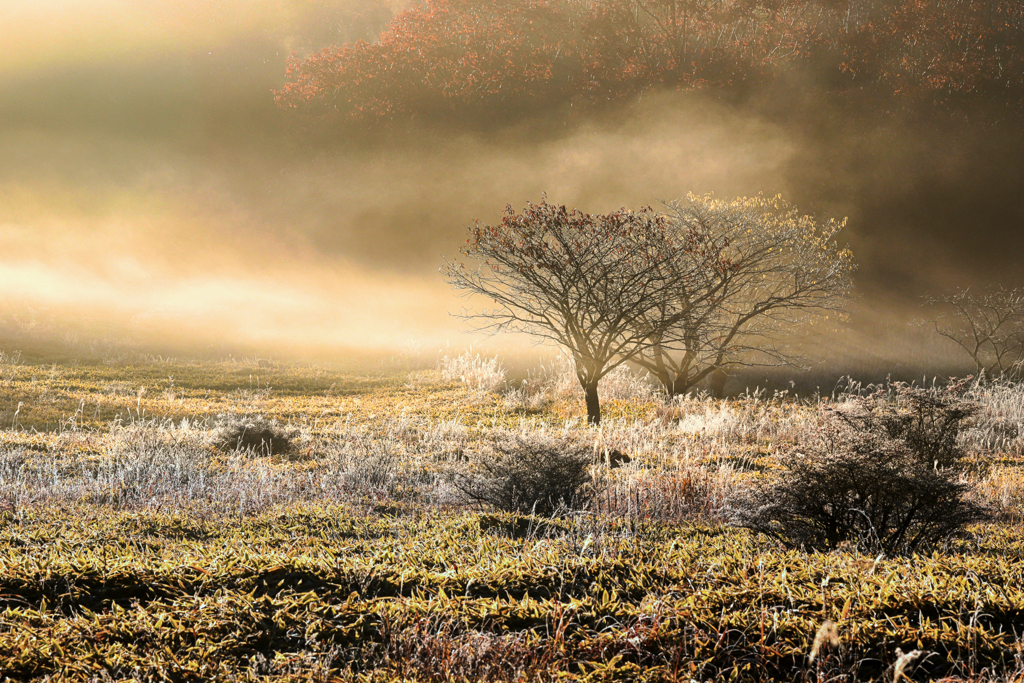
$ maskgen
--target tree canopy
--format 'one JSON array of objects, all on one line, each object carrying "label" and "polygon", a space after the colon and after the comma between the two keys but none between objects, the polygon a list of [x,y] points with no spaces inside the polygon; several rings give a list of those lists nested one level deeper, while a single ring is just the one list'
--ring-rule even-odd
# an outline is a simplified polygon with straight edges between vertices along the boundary
[{"label": "tree canopy", "polygon": [[705,242],[697,232],[668,225],[667,217],[648,208],[637,211],[621,210],[608,214],[590,214],[543,202],[538,205],[529,204],[520,215],[508,206],[499,225],[474,225],[461,252],[475,263],[447,262],[443,270],[454,288],[487,298],[495,305],[490,309],[464,312],[464,317],[478,322],[478,329],[519,331],[556,343],[569,352],[586,399],[589,423],[600,423],[599,382],[612,369],[636,357],[687,314],[688,306],[679,306],[677,291],[713,292],[708,282],[730,268],[717,244]]},{"label": "tree canopy", "polygon": [[593,215],[548,204],[528,205],[520,215],[508,206],[500,225],[474,225],[462,253],[477,264],[475,268],[460,262],[446,263],[444,272],[454,288],[492,300],[491,309],[463,312],[482,330],[523,332],[555,343],[569,352],[585,395],[590,423],[600,422],[599,381],[614,368],[630,361],[654,373],[670,395],[684,392],[711,375],[739,364],[792,363],[797,356],[785,343],[793,327],[815,315],[840,309],[851,291],[852,255],[835,241],[845,222],[819,222],[789,206],[779,197],[738,198],[727,202],[710,196],[689,195],[686,201],[669,204],[666,214],[648,208]]},{"label": "tree canopy", "polygon": [[[851,252],[841,247],[836,240],[846,221],[818,221],[797,211],[780,197],[741,197],[730,200],[691,194],[684,200],[667,204],[667,224],[692,241],[715,246],[717,256],[729,265],[700,280],[686,281],[701,288],[679,287],[666,303],[676,314],[670,316],[672,324],[653,329],[651,343],[632,359],[659,379],[669,395],[682,394],[712,375],[725,379],[723,372],[736,365],[793,364],[799,357],[787,341],[801,325],[817,316],[841,310],[850,294],[854,264]],[[688,271],[699,266],[690,262],[693,251],[677,253],[670,261],[672,266]]]},{"label": "tree canopy", "polygon": [[276,94],[278,104],[350,120],[374,121],[412,117],[438,117],[457,111],[463,116],[514,117],[546,107],[587,106],[628,97],[651,88],[732,88],[754,81],[763,82],[788,71],[805,72],[835,91],[871,86],[892,96],[929,100],[946,104],[983,99],[1019,107],[1024,101],[1024,5],[1014,0],[424,0],[396,15],[378,40],[327,47],[305,58],[289,59],[286,84]]}]

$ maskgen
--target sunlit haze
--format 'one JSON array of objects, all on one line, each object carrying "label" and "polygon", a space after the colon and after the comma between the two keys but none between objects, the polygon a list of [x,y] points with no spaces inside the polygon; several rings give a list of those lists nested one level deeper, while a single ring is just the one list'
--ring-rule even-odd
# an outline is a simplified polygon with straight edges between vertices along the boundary
[{"label": "sunlit haze", "polygon": [[[284,354],[324,353],[334,349],[396,349],[411,340],[430,346],[479,343],[454,314],[464,305],[438,272],[457,252],[472,221],[496,222],[507,203],[517,208],[543,198],[591,212],[652,205],[696,192],[728,196],[781,193],[806,213],[851,220],[844,236],[859,264],[852,321],[841,331],[843,353],[877,355],[872,335],[900,336],[924,293],[990,281],[1019,284],[1022,242],[1022,134],[998,115],[978,124],[971,115],[926,121],[902,111],[879,112],[830,97],[810,73],[791,73],[771,94],[753,87],[738,95],[691,89],[654,90],[566,118],[559,107],[490,126],[418,119],[326,135],[303,113],[275,105],[273,91],[285,84],[285,59],[358,39],[374,40],[388,16],[366,12],[366,2],[292,0],[135,2],[13,0],[0,9],[0,218],[0,283],[7,335],[43,319],[56,336],[68,333],[195,349],[246,347]],[[394,12],[411,3],[379,3]]]}]

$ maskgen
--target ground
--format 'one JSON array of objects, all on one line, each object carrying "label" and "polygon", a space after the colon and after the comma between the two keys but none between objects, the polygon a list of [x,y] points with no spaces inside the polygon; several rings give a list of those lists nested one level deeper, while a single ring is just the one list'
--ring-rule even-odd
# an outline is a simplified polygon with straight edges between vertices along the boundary
[{"label": "ground", "polygon": [[[777,470],[819,421],[821,400],[753,394],[726,402],[696,397],[667,402],[640,380],[623,374],[607,382],[604,426],[586,427],[581,399],[558,366],[548,366],[509,386],[497,365],[469,356],[432,365],[403,357],[320,365],[246,360],[194,361],[139,356],[114,362],[32,359],[6,353],[0,366],[0,675],[6,680],[651,680],[891,680],[901,670],[913,680],[1021,680],[1024,663],[1016,634],[1024,628],[1024,487],[1020,484],[1022,393],[1018,387],[993,389],[969,441],[971,495],[991,508],[993,519],[917,556],[887,557],[865,554],[853,545],[827,554],[785,549],[772,540],[729,525],[729,506],[746,485]],[[505,513],[466,503],[449,479],[497,434],[547,433],[592,443],[600,493],[592,506],[550,519]],[[229,451],[217,439],[233,416],[262,417],[291,436],[291,448],[279,453]],[[624,467],[609,468],[607,457],[615,449],[632,457]]]}]

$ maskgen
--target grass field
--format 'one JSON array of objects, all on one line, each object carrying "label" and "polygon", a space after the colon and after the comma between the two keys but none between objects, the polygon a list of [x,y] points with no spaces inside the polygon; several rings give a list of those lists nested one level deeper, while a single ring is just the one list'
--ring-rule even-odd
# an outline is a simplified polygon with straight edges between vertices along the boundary
[{"label": "grass field", "polygon": [[[983,408],[965,437],[972,497],[991,508],[993,521],[970,528],[967,535],[910,557],[872,556],[851,547],[830,553],[797,552],[727,523],[731,503],[745,486],[779,467],[791,449],[821,427],[820,399],[753,393],[726,402],[696,397],[667,402],[641,379],[622,373],[603,384],[604,425],[586,427],[582,403],[563,367],[548,364],[509,384],[497,363],[466,356],[423,368],[399,359],[316,366],[250,360],[196,361],[141,357],[112,363],[53,363],[6,354],[0,360],[0,672],[3,680],[709,681],[714,680],[1024,680],[1024,477],[1024,388],[1000,384],[974,391]],[[498,434],[554,434],[592,444],[599,494],[590,507],[553,519],[502,513],[466,503],[450,477]],[[263,416],[291,435],[293,447],[281,455],[218,448],[216,436],[232,415]],[[609,468],[607,456],[616,450],[632,458],[624,467]]]}]

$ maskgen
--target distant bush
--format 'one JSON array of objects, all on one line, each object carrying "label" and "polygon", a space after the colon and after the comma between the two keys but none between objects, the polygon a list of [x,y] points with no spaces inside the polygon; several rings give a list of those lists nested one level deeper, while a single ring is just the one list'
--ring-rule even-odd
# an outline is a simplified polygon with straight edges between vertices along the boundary
[{"label": "distant bush", "polygon": [[218,449],[226,451],[246,451],[258,455],[293,455],[296,450],[295,445],[296,431],[285,428],[275,419],[268,419],[262,416],[222,416],[218,418],[219,425],[212,436],[212,442]]},{"label": "distant bush", "polygon": [[517,434],[494,441],[491,453],[482,454],[475,459],[472,470],[455,473],[453,477],[453,485],[471,501],[489,504],[502,511],[547,516],[553,516],[561,511],[584,508],[589,505],[595,494],[594,480],[588,470],[594,459],[592,447],[544,436],[527,437]]},{"label": "distant bush", "polygon": [[795,453],[783,474],[753,489],[734,515],[736,523],[776,538],[788,546],[827,551],[852,541],[867,551],[897,554],[914,552],[918,548],[953,536],[968,524],[986,518],[986,510],[964,498],[968,485],[957,480],[964,454],[957,439],[976,407],[962,399],[963,382],[945,390],[928,390],[901,386],[863,398],[854,398],[837,409],[825,408],[825,425],[814,442],[802,453]]}]

